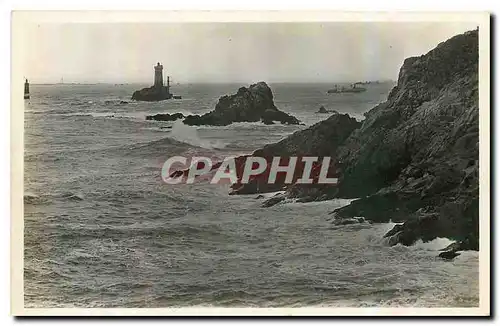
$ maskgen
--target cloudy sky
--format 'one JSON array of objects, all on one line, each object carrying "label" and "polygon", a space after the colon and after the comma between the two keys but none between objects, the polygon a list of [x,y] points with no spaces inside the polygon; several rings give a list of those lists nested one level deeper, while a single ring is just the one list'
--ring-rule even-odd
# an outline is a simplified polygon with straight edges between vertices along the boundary
[{"label": "cloudy sky", "polygon": [[59,82],[62,77],[65,82],[105,82],[116,83],[153,82],[153,65],[160,61],[164,66],[164,71],[177,82],[184,83],[209,82],[239,82],[248,83],[262,80],[269,82],[330,82],[387,79],[396,79],[402,62],[406,57],[424,54],[441,42],[454,35],[476,28],[476,24],[455,22],[433,23],[370,23],[327,23],[175,23],[148,24],[97,23],[35,24],[24,27],[25,55],[24,74],[34,83],[46,83]]}]

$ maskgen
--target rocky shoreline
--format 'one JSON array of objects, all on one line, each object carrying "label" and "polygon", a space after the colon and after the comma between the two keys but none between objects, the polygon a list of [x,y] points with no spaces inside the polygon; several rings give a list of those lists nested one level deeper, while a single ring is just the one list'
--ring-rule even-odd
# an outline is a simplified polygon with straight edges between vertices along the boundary
[{"label": "rocky shoreline", "polygon": [[[340,168],[339,185],[326,185],[322,187],[288,186],[281,199],[271,198],[262,204],[266,207],[274,205],[286,198],[296,198],[301,201],[313,201],[337,198],[360,198],[333,212],[334,222],[340,224],[353,221],[390,222],[402,222],[386,234],[390,245],[413,245],[417,240],[430,241],[438,237],[447,237],[457,241],[440,256],[444,258],[453,258],[458,250],[479,250],[479,119],[478,92],[478,31],[474,30],[454,37],[440,44],[425,55],[406,59],[400,71],[397,84],[388,95],[387,101],[378,105],[365,114],[366,118],[361,124],[346,115],[335,115],[307,129],[297,132],[278,143],[265,146],[252,154],[257,156],[298,154],[305,155],[331,155],[337,158]],[[256,188],[251,184],[244,187]]]},{"label": "rocky shoreline", "polygon": [[[287,184],[279,182],[270,185],[260,178],[253,179],[247,184],[233,184],[231,194],[254,194],[284,190],[284,193],[271,197],[262,203],[263,208],[273,206],[288,198],[294,198],[300,202],[319,201],[337,198],[358,198],[348,205],[331,212],[333,224],[340,225],[358,223],[386,223],[391,221],[399,223],[384,236],[390,245],[413,245],[417,240],[430,241],[440,236],[456,240],[439,255],[445,259],[453,259],[461,250],[479,250],[479,116],[478,93],[478,31],[474,30],[451,38],[423,56],[407,58],[401,67],[397,84],[390,92],[386,101],[376,106],[365,114],[366,119],[360,122],[346,114],[336,114],[306,129],[298,131],[277,143],[267,145],[250,155],[264,158],[302,156],[332,157],[339,179],[338,184]],[[272,92],[264,82],[247,88],[241,88],[236,95],[221,98],[214,111],[202,116],[187,117],[184,121],[195,125],[202,122],[223,125],[232,121],[253,121],[264,120],[265,112],[271,110],[275,115],[283,114],[272,104]],[[297,122],[294,117],[285,117],[284,121]],[[238,157],[241,166],[248,156]]]}]

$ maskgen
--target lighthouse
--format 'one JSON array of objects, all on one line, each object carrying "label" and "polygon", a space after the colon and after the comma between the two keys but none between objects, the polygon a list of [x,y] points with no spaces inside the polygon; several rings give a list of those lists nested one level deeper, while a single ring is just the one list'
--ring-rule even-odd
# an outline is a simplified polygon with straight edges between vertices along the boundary
[{"label": "lighthouse", "polygon": [[25,80],[24,89],[24,99],[30,99],[29,88],[29,83],[27,79]]},{"label": "lighthouse", "polygon": [[156,66],[154,68],[155,72],[154,81],[154,86],[155,88],[159,88],[163,87],[163,75],[162,73],[163,69],[163,65],[162,65],[158,62]]},{"label": "lighthouse", "polygon": [[165,87],[163,80],[163,66],[159,61],[155,67],[154,65],[154,85],[150,87],[144,88],[140,90],[135,91],[132,95],[132,100],[145,101],[158,101],[170,99],[181,99],[181,96],[170,94],[170,83],[171,81],[169,76],[167,76],[167,84]]}]

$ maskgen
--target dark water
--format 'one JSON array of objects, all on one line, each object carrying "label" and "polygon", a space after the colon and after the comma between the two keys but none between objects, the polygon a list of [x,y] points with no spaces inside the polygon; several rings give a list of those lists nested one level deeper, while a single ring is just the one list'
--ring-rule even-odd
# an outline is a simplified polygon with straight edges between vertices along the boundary
[{"label": "dark water", "polygon": [[[161,166],[166,159],[174,155],[208,155],[218,157],[249,152],[305,127],[242,123],[224,127],[188,127],[180,123],[145,121],[145,115],[163,112],[203,113],[212,109],[220,95],[235,93],[241,85],[179,85],[173,90],[184,99],[152,103],[130,102],[130,94],[142,85],[31,85],[31,98],[25,105],[25,306],[30,307],[158,307],[199,305],[242,306],[478,306],[478,253],[466,252],[450,263],[436,259],[437,251],[449,243],[448,238],[410,247],[388,247],[381,237],[393,224],[332,226],[328,213],[349,201],[341,200],[302,204],[290,202],[270,208],[260,208],[261,200],[251,196],[228,196],[228,186],[199,183],[192,185],[167,185],[161,182]],[[392,85],[371,85],[365,94],[325,94],[330,85],[271,84],[278,107],[310,125],[329,116],[315,113],[321,105],[361,119],[364,112],[385,99]]]}]

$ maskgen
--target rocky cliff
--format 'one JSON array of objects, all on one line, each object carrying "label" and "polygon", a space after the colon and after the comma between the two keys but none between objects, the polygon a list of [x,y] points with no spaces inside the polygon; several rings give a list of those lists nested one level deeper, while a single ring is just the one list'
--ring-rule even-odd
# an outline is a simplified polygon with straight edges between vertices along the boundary
[{"label": "rocky cliff", "polygon": [[[346,140],[353,130],[359,127],[360,123],[346,114],[336,114],[321,122],[316,124],[304,130],[298,131],[278,143],[267,145],[256,151],[251,155],[266,158],[268,169],[270,168],[273,157],[280,157],[285,160],[293,156],[299,157],[292,183],[288,184],[284,184],[285,174],[279,174],[275,183],[269,184],[266,178],[256,178],[247,184],[242,185],[236,184],[232,186],[232,194],[246,194],[279,191],[284,188],[290,196],[297,196],[292,195],[297,188],[303,190],[302,195],[304,198],[306,191],[309,198],[313,199],[313,193],[323,197],[325,191],[333,186],[327,185],[322,185],[314,183],[310,185],[295,185],[293,181],[301,177],[304,167],[300,156],[317,156],[320,163],[324,157],[335,157],[335,153],[338,147]],[[337,161],[333,160],[330,163],[332,172],[336,167]],[[336,173],[330,173],[328,177],[334,177]],[[280,165],[286,165],[285,162]]]},{"label": "rocky cliff", "polygon": [[478,181],[479,163],[478,50],[478,30],[453,37],[424,55],[406,59],[401,68],[397,84],[389,94],[387,101],[375,107],[365,114],[366,118],[358,128],[355,124],[345,132],[349,137],[333,137],[331,133],[342,132],[330,130],[347,128],[338,114],[300,133],[300,137],[294,134],[280,143],[265,147],[261,150],[279,154],[286,148],[294,149],[302,154],[332,154],[342,163],[338,186],[326,186],[313,196],[299,188],[292,192],[294,196],[317,200],[332,198],[360,198],[334,212],[336,222],[360,216],[375,222],[385,222],[389,221],[406,222],[387,234],[390,244],[402,243],[409,246],[418,239],[430,240],[436,237],[448,237],[457,239],[460,244],[456,247],[478,249],[479,187]]}]

